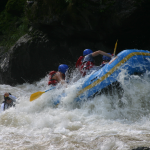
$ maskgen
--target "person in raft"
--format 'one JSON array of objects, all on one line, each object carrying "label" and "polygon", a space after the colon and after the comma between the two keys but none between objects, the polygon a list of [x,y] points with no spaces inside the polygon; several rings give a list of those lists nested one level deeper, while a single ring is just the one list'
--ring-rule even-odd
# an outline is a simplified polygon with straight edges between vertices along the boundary
[{"label": "person in raft", "polygon": [[49,80],[48,85],[52,85],[55,86],[59,83],[63,84],[62,85],[66,84],[65,79],[65,74],[69,67],[67,67],[69,66],[65,64],[61,64],[60,66],[59,64],[58,71],[51,71],[49,74]]},{"label": "person in raft", "polygon": [[103,55],[103,61],[101,65],[99,66],[98,67],[98,68],[102,67],[110,61],[113,56],[109,53],[106,53],[100,50],[94,52],[90,49],[85,49],[83,52],[83,56],[80,56],[76,63],[76,68],[78,68],[83,77],[84,76],[87,74],[87,71],[91,70],[92,67],[95,71],[97,67],[96,65],[95,67],[95,64],[94,57],[100,55],[100,54]]},{"label": "person in raft", "polygon": [[101,68],[105,66],[112,58],[114,58],[113,54],[107,53],[112,56],[110,57],[103,55],[102,60],[103,58],[103,61],[100,66]]},{"label": "person in raft", "polygon": [[5,111],[5,110],[10,108],[11,107],[15,107],[14,101],[15,103],[17,98],[14,96],[10,94],[12,93],[5,93],[4,96],[4,100],[1,105],[1,111]]}]

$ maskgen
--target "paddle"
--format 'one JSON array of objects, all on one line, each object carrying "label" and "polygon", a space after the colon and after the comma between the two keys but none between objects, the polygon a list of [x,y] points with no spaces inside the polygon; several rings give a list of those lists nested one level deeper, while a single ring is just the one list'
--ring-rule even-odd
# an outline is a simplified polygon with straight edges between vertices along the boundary
[{"label": "paddle", "polygon": [[118,38],[115,44],[114,51],[113,55],[115,56],[117,46]]},{"label": "paddle", "polygon": [[42,92],[40,91],[37,92],[32,94],[30,97],[30,101],[32,101],[36,99],[42,95],[42,94],[51,90],[55,88],[56,87],[53,87],[47,90]]}]

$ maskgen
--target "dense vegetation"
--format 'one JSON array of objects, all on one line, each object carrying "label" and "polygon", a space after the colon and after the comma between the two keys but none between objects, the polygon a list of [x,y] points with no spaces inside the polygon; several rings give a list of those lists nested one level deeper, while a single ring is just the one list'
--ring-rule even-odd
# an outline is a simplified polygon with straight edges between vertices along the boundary
[{"label": "dense vegetation", "polygon": [[0,46],[4,46],[8,48],[7,49],[11,46],[23,35],[27,32],[28,26],[28,20],[25,15],[24,10],[26,2],[26,0],[7,0],[9,1],[5,4],[3,6],[0,13],[0,36],[3,38],[0,41]]},{"label": "dense vegetation", "polygon": [[[110,9],[116,1],[114,0],[37,0],[37,5],[30,7],[27,6],[27,1],[25,0],[6,0],[1,3],[0,8],[0,46],[5,46],[8,50],[20,37],[26,33],[27,33],[29,26],[29,22],[39,22],[39,20],[46,20],[54,17],[58,18],[58,16],[66,11],[70,11],[71,17],[76,19],[78,15],[76,10],[87,10],[89,13],[95,11],[101,13],[106,12],[107,10],[111,11],[115,11],[114,8]],[[136,5],[141,3],[142,0],[137,0],[135,1],[134,1]],[[41,7],[38,10],[37,7]]]}]

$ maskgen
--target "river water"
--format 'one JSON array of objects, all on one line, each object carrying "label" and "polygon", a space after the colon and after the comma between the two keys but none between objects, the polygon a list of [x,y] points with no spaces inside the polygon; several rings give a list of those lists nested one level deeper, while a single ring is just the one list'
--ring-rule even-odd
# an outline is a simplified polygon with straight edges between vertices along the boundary
[{"label": "river water", "polygon": [[[76,88],[80,82],[70,85],[66,88],[56,89],[45,93],[37,99],[31,102],[29,100],[31,94],[40,91],[44,91],[50,88],[47,86],[48,76],[33,84],[26,83],[21,85],[12,86],[8,85],[0,85],[0,101],[3,102],[3,93],[8,92],[17,97],[18,97],[16,107],[0,113],[0,149],[3,150],[65,150],[128,150],[142,146],[143,147],[150,147],[150,73],[148,72],[141,76],[134,75],[127,79],[124,76],[124,74],[120,75],[119,81],[121,82],[124,93],[121,99],[122,105],[119,104],[120,100],[117,96],[104,95],[100,95],[82,103],[80,105],[73,102],[74,97],[76,93]],[[62,92],[62,90],[66,90],[68,94],[57,107],[54,107],[52,102],[54,97]]]}]

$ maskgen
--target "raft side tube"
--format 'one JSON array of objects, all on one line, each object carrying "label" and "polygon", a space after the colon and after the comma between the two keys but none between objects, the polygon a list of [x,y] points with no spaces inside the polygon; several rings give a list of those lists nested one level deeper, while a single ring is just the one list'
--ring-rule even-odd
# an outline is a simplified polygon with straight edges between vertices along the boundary
[{"label": "raft side tube", "polygon": [[82,89],[78,92],[77,97],[76,99],[75,97],[75,101],[80,101],[80,100],[88,98],[92,96],[96,93],[100,92],[103,88],[105,88],[115,82],[116,82],[119,75],[122,70],[125,70],[127,75],[128,74],[131,75],[135,73],[141,73],[139,74],[146,72],[146,70],[149,70],[150,72],[150,53],[149,51],[139,50],[125,50],[120,53],[112,60],[101,69],[92,74],[91,75],[85,82],[82,86]]}]

